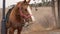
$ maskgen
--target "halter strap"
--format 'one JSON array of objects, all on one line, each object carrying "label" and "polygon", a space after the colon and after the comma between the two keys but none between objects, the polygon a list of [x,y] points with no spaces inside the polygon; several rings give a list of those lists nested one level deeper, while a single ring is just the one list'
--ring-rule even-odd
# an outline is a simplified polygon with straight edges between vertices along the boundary
[{"label": "halter strap", "polygon": [[24,14],[23,13],[21,8],[20,6],[19,11],[21,16],[27,18],[31,17],[32,15],[29,14],[28,16]]}]

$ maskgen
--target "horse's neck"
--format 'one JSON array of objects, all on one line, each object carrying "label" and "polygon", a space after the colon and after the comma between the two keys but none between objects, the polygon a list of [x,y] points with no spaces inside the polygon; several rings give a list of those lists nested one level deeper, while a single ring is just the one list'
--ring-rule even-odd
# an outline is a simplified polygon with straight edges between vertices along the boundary
[{"label": "horse's neck", "polygon": [[21,19],[19,15],[18,17],[18,12],[19,14],[18,9],[17,7],[14,7],[11,12],[10,17],[10,21],[11,19],[15,21],[16,19],[16,21],[20,21]]}]

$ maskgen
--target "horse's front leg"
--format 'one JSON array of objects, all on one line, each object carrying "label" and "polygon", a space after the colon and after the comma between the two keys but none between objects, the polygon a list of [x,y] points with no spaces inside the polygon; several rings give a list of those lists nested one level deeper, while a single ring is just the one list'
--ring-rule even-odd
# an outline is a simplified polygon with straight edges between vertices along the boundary
[{"label": "horse's front leg", "polygon": [[18,29],[17,34],[21,34],[22,28],[23,27],[19,28]]},{"label": "horse's front leg", "polygon": [[12,28],[9,28],[9,34],[14,34],[14,28],[10,27]]}]

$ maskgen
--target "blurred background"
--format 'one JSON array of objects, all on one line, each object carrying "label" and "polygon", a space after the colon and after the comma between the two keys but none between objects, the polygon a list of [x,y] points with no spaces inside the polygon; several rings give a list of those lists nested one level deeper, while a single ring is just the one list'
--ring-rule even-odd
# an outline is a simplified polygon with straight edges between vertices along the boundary
[{"label": "blurred background", "polygon": [[[29,3],[32,8],[32,14],[33,14],[35,18],[35,22],[27,27],[24,27],[22,31],[22,34],[60,34],[60,30],[59,27],[60,29],[60,24],[58,20],[58,16],[59,18],[58,13],[59,13],[58,10],[58,1],[56,0],[52,1],[54,0],[31,0],[31,2]],[[6,9],[5,14],[8,12],[9,8],[16,4],[17,2],[22,1],[24,0],[6,0],[6,7],[5,11]],[[3,5],[2,0],[0,2],[1,6],[0,4],[0,31],[1,33],[1,28],[2,14],[2,3]],[[15,32],[16,34],[17,29]]]}]

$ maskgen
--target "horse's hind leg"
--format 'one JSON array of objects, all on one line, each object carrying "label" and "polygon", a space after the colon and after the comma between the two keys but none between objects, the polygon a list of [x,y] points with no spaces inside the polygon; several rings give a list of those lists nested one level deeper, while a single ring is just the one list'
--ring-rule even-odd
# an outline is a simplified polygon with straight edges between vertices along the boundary
[{"label": "horse's hind leg", "polygon": [[10,27],[12,28],[9,28],[9,34],[14,34],[14,28]]}]

